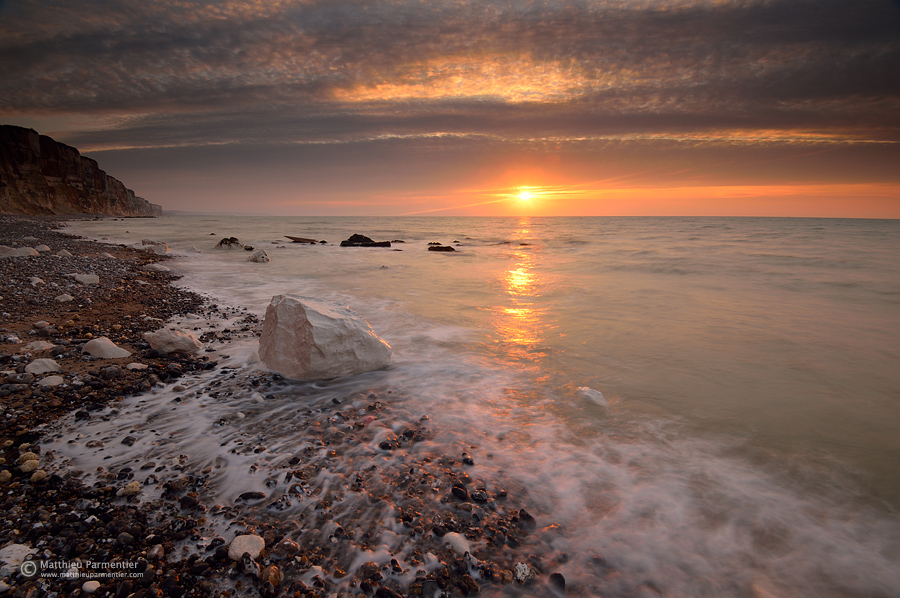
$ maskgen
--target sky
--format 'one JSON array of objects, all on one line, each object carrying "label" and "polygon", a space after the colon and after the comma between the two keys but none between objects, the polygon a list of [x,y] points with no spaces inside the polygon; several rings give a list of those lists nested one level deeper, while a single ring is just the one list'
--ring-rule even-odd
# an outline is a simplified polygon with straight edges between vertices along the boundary
[{"label": "sky", "polygon": [[26,126],[80,149],[139,195],[170,210],[243,212],[279,215],[790,216],[900,218],[900,2],[893,0],[215,0],[0,0],[0,123]]}]

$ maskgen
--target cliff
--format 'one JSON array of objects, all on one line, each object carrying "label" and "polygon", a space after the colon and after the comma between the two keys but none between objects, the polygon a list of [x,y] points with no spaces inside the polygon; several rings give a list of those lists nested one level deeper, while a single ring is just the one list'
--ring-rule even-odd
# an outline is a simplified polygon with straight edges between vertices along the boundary
[{"label": "cliff", "polygon": [[0,213],[35,215],[60,215],[85,213],[118,216],[162,216],[162,207],[136,196],[119,181],[103,172],[95,160],[81,156],[76,149],[39,134],[33,130],[9,125],[0,125]]}]

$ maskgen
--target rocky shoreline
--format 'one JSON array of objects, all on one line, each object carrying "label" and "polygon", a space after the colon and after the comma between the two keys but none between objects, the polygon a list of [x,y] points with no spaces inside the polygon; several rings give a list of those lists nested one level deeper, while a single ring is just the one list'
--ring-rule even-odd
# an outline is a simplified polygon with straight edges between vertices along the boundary
[{"label": "rocky shoreline", "polygon": [[[230,451],[268,458],[265,491],[242,491],[233,504],[215,504],[214,467],[196,467],[187,455],[174,455],[132,466],[104,465],[87,474],[72,469],[49,448],[66,438],[112,460],[113,446],[139,448],[149,431],[136,428],[114,438],[66,435],[66,431],[117,418],[118,406],[129,397],[155,394],[178,407],[207,403],[254,391],[264,413],[266,403],[304,390],[266,371],[241,372],[220,365],[213,349],[193,355],[157,353],[142,337],[172,318],[233,320],[226,330],[197,327],[207,346],[260,334],[256,316],[222,308],[169,284],[177,277],[145,268],[168,257],[123,246],[103,245],[65,235],[49,220],[0,216],[0,246],[46,245],[42,255],[0,259],[2,310],[0,357],[0,432],[3,517],[0,533],[0,595],[23,596],[259,596],[377,596],[562,595],[567,584],[557,568],[568,556],[546,550],[561,531],[554,524],[541,526],[527,510],[527,489],[502,487],[492,476],[480,476],[476,461],[492,458],[464,445],[454,454],[439,453],[429,441],[436,435],[425,416],[414,421],[394,408],[391,390],[312,401],[306,405],[303,446],[287,453],[263,446],[266,434],[254,432],[257,443],[240,443]],[[65,562],[79,569],[77,578],[25,577],[17,566],[26,553],[32,560]],[[132,355],[114,359],[92,359],[82,351],[89,341],[104,336]],[[60,371],[31,374],[27,369],[38,359],[52,359]],[[601,576],[614,575],[601,556],[592,561]],[[252,412],[245,420],[215,424],[251,428]],[[128,577],[114,577],[118,567],[131,567]],[[85,570],[84,563],[101,563],[101,571]],[[81,283],[70,274],[97,274]],[[72,301],[55,300],[63,291]],[[45,383],[53,375],[63,382]]]}]

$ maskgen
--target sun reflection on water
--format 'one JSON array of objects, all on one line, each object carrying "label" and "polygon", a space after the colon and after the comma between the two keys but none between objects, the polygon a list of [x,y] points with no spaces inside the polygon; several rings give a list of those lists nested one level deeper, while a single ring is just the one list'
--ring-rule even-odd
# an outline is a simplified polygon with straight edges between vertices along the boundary
[{"label": "sun reflection on water", "polygon": [[545,339],[550,326],[547,321],[547,311],[545,293],[551,283],[540,273],[539,264],[541,253],[539,244],[529,242],[531,234],[528,218],[519,222],[514,248],[511,255],[514,261],[507,269],[501,272],[499,282],[505,292],[505,303],[492,308],[491,325],[495,333],[495,338],[514,360],[531,360],[546,355]]}]

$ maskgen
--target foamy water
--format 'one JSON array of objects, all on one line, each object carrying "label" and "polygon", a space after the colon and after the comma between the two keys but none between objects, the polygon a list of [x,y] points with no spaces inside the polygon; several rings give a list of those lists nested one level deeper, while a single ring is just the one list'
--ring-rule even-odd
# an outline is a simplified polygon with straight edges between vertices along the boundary
[{"label": "foamy water", "polygon": [[[231,368],[185,381],[186,391],[163,390],[121,403],[116,414],[72,428],[79,441],[54,448],[85,470],[183,458],[194,467],[211,467],[210,493],[225,504],[252,489],[291,499],[274,516],[297,521],[323,495],[339,488],[372,463],[397,474],[421,458],[470,452],[476,460],[468,475],[527,501],[540,526],[522,550],[553,562],[577,595],[758,596],[896,596],[900,591],[900,491],[896,474],[900,447],[900,340],[900,223],[893,221],[762,219],[343,219],[186,216],[177,218],[74,223],[73,231],[117,242],[159,239],[184,256],[174,263],[185,285],[261,315],[274,294],[293,293],[343,301],[366,318],[394,350],[393,366],[383,371],[322,384],[279,382],[266,391],[247,382],[265,373],[251,335],[222,349],[221,365]],[[406,554],[402,537],[389,531],[392,514],[342,497],[345,517],[366,508],[388,527],[369,554],[346,553],[346,563]],[[304,491],[282,477],[280,463],[306,449],[326,466]],[[310,445],[309,426],[359,434],[340,456]],[[397,456],[377,451],[379,439],[414,426],[428,437]],[[269,252],[271,264],[247,263],[247,252],[212,249],[226,235]],[[403,240],[392,249],[339,248],[338,243],[357,231],[378,240]],[[139,438],[132,448],[111,441],[103,453],[85,448],[88,439],[113,439],[131,433]],[[230,375],[244,381],[242,392],[213,396]],[[328,240],[329,244],[312,246],[286,243],[285,234]],[[456,243],[457,252],[443,255],[425,251],[429,242]],[[370,421],[360,419],[374,401],[384,405]],[[519,591],[543,596],[544,586]]]}]

